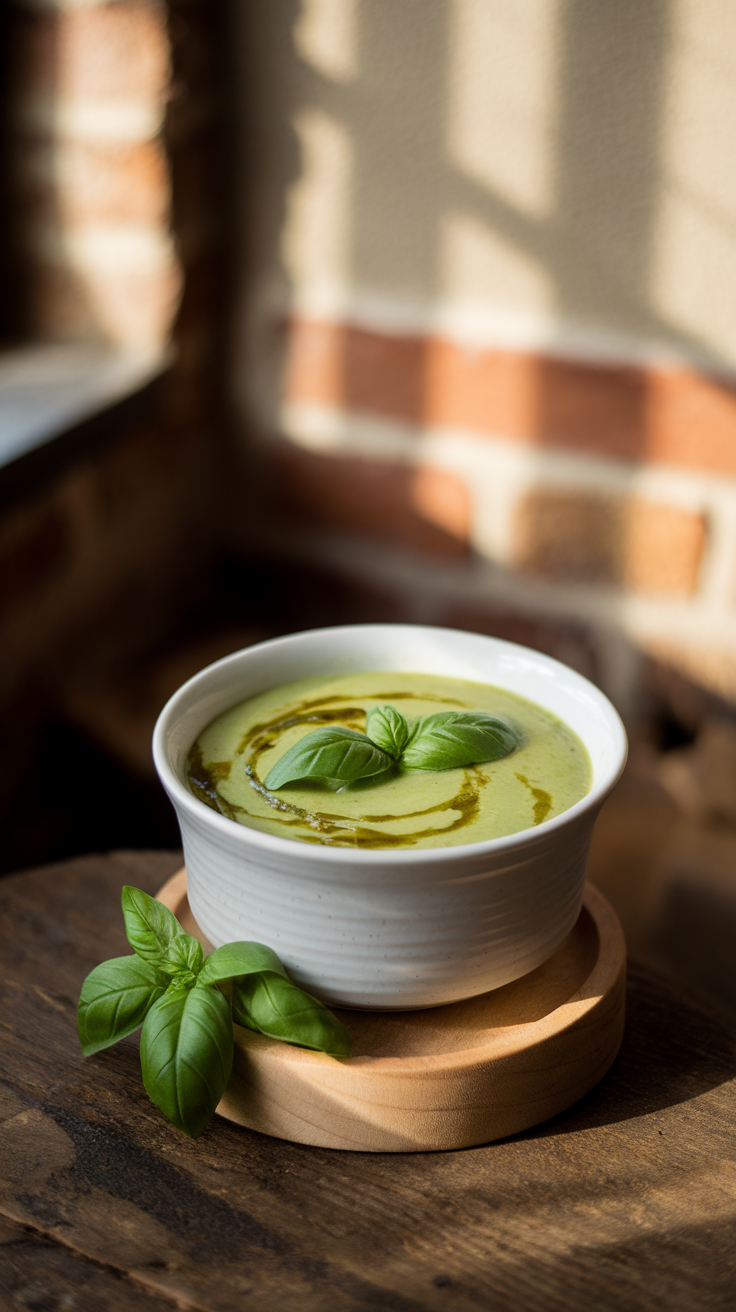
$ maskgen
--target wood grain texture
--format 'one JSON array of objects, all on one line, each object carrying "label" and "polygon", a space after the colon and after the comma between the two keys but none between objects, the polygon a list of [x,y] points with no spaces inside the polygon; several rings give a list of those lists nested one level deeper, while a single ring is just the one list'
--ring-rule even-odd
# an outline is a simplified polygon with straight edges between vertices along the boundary
[{"label": "wood grain texture", "polygon": [[[619,921],[604,896],[588,885],[579,922],[555,954],[537,970],[504,988],[452,1005],[420,1011],[381,1013],[335,1010],[354,1038],[350,1059],[293,1048],[237,1026],[233,1074],[218,1112],[236,1123],[274,1136],[317,1146],[375,1152],[445,1150],[485,1143],[527,1129],[566,1109],[588,1092],[610,1067],[621,1045],[625,1004],[625,945]],[[186,894],[186,871],[182,868],[157,894],[209,951],[209,944],[192,918]]]},{"label": "wood grain texture", "polygon": [[115,1312],[156,1312],[162,1305],[159,1298],[131,1280],[123,1273],[101,1262],[95,1262],[26,1226],[0,1216],[0,1308],[30,1309],[34,1312]]},{"label": "wood grain texture", "polygon": [[[0,1018],[0,1213],[31,1232],[151,1295],[151,1305],[222,1312],[480,1312],[694,1312],[731,1312],[736,1306],[736,1043],[721,1025],[650,970],[630,965],[625,1038],[619,1055],[605,1079],[569,1111],[533,1130],[494,1144],[448,1153],[360,1154],[299,1145],[245,1130],[217,1116],[196,1142],[183,1138],[145,1097],[133,1039],[85,1061],[79,1050],[75,1021],[76,1001],[84,975],[102,959],[126,952],[119,898],[123,882],[155,892],[182,861],[177,854],[127,853],[81,859],[0,880],[2,1007]],[[43,1308],[96,1312],[105,1300],[65,1301],[65,1275],[46,1271]],[[14,1250],[0,1249],[4,1272]]]}]

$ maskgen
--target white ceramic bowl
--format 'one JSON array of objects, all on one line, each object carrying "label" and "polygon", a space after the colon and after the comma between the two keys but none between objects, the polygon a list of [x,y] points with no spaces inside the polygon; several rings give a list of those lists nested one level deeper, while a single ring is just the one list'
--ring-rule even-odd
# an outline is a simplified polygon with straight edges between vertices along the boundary
[{"label": "white ceramic bowl", "polygon": [[[202,930],[216,947],[233,940],[256,940],[274,948],[297,983],[331,1004],[370,1009],[413,1009],[441,1005],[500,987],[539,966],[565,938],[579,915],[590,837],[599,808],[619,776],[626,758],[626,736],[619,716],[604,695],[582,676],[544,654],[497,639],[446,629],[407,625],[362,625],[309,631],[259,644],[224,658],[192,678],[171,698],[160,715],[154,734],[154,760],[161,780],[176,809],[182,833],[191,909]],[[497,839],[443,848],[408,850],[350,850],[312,845],[242,826],[216,813],[193,796],[185,782],[185,758],[194,739],[213,718],[241,700],[305,677],[383,670],[450,676],[500,686],[546,707],[571,727],[587,746],[594,780],[589,794],[564,813],[533,828]]]}]

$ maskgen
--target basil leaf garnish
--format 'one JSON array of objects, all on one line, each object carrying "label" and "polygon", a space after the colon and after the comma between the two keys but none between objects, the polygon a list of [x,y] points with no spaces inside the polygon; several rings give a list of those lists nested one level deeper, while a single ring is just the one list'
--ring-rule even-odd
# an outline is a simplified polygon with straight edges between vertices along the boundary
[{"label": "basil leaf garnish", "polygon": [[509,755],[520,744],[517,735],[508,724],[483,711],[441,712],[410,723],[394,706],[373,707],[367,714],[367,731],[365,735],[341,726],[323,728],[306,735],[277,762],[264,781],[268,790],[277,790],[287,783],[306,778],[352,781],[376,776],[397,766],[438,771],[496,760]]},{"label": "basil leaf garnish", "polygon": [[218,1105],[231,1074],[234,1048],[230,1003],[217,988],[196,984],[193,988],[172,987],[153,1006],[146,1017],[141,1034],[140,1058],[144,1085],[149,1096],[175,1126],[191,1137],[198,1137]]},{"label": "basil leaf garnish", "polygon": [[169,946],[166,959],[160,963],[159,969],[169,976],[186,975],[198,976],[203,966],[204,957],[201,945],[197,939],[183,931],[177,938],[173,939]]},{"label": "basil leaf garnish", "polygon": [[461,767],[500,759],[510,754],[518,745],[518,738],[509,725],[485,712],[470,711],[466,712],[441,712],[423,719],[403,755],[402,763],[409,768],[429,770],[442,770]]},{"label": "basil leaf garnish", "polygon": [[408,742],[410,735],[410,726],[405,717],[394,706],[386,705],[382,707],[375,707],[367,712],[366,734],[373,742],[398,761]]},{"label": "basil leaf garnish", "polygon": [[351,781],[375,775],[389,768],[394,762],[390,756],[362,733],[340,726],[328,726],[307,735],[285,753],[270,771],[264,782],[267,789],[277,789],[290,782],[307,778],[325,778]]},{"label": "basil leaf garnish", "polygon": [[286,972],[276,953],[264,945],[253,942],[234,942],[222,946],[211,953],[206,959],[199,976],[199,983],[213,983],[267,970],[286,976]]},{"label": "basil leaf garnish", "polygon": [[290,982],[277,955],[267,946],[253,942],[234,942],[218,948],[205,961],[199,941],[186,933],[170,911],[141,890],[125,886],[122,900],[128,938],[138,955],[113,959],[95,968],[83,983],[78,1010],[79,1036],[84,1056],[91,1056],[142,1026],[140,1054],[144,1085],[151,1099],[178,1128],[192,1137],[199,1135],[219,1103],[230,1075],[233,1059],[233,1007],[239,1023],[284,1041],[336,1054],[349,1054],[351,1040],[347,1030],[325,1006]]},{"label": "basil leaf garnish", "polygon": [[350,1055],[351,1039],[346,1027],[319,1001],[299,988],[283,975],[268,971],[236,980],[233,987],[233,1017],[236,1022],[273,1038],[336,1055]]},{"label": "basil leaf garnish", "polygon": [[157,964],[167,960],[173,943],[181,936],[185,936],[185,932],[171,911],[156,899],[139,889],[124,885],[121,899],[127,939],[139,957]]},{"label": "basil leaf garnish", "polygon": [[169,981],[158,972],[154,966],[134,955],[109,960],[96,967],[87,977],[83,984],[78,1007],[78,1029],[83,1055],[89,1056],[110,1046],[133,1032],[141,1026],[149,1010],[164,993]]}]

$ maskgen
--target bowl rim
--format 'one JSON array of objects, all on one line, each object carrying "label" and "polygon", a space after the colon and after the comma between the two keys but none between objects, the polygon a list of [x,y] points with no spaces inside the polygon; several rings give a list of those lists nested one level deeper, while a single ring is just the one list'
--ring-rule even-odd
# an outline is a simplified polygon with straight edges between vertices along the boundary
[{"label": "bowl rim", "polygon": [[[449,627],[412,624],[373,623],[335,626],[303,630],[270,639],[228,654],[194,674],[172,694],[160,712],[153,733],[153,759],[159,778],[176,809],[180,806],[230,841],[301,861],[383,866],[388,862],[408,866],[495,854],[513,848],[530,845],[599,807],[620,777],[628,757],[628,740],[622,720],[609,698],[589,680],[571,667],[542,652],[508,640]],[[490,642],[510,653],[518,652],[537,661],[550,671],[564,671],[565,677],[579,683],[588,696],[593,698],[607,723],[614,742],[614,760],[597,784],[579,801],[558,815],[529,828],[496,838],[470,843],[406,850],[387,848],[365,849],[307,843],[237,823],[206,806],[184,786],[168,760],[167,737],[182,704],[196,686],[248,653],[255,653],[316,634],[376,632],[382,630],[395,634],[403,630],[433,634],[452,633]]]}]

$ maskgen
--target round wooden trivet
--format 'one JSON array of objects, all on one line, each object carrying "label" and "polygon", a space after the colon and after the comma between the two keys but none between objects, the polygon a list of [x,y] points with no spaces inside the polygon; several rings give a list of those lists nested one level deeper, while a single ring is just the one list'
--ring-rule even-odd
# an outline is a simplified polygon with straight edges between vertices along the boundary
[{"label": "round wooden trivet", "polygon": [[[617,1055],[623,1032],[626,952],[618,917],[600,892],[587,884],[580,919],[561,947],[539,968],[512,984],[466,1001],[422,1011],[376,1013],[346,1010],[336,1012],[354,1037],[351,1058],[336,1058],[283,1044],[236,1026],[234,1072],[217,1112],[232,1121],[273,1136],[316,1146],[372,1152],[443,1150],[473,1146],[525,1130],[567,1109],[599,1081]],[[191,914],[186,895],[186,871],[182,869],[156,895],[209,950]]]}]

